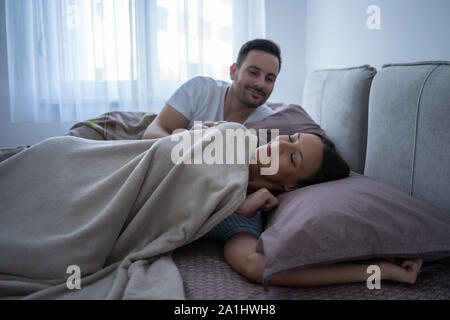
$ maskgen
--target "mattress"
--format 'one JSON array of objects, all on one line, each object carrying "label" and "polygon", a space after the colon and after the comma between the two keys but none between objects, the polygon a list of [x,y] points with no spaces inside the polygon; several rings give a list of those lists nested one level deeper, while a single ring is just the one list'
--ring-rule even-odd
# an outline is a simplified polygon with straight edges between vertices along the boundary
[{"label": "mattress", "polygon": [[424,263],[419,277],[414,285],[406,284],[384,280],[381,281],[381,289],[368,289],[365,283],[358,283],[308,288],[278,287],[270,286],[266,292],[262,285],[252,283],[229,267],[223,257],[223,247],[219,242],[207,239],[200,239],[186,246],[176,249],[173,255],[174,260],[180,271],[183,281],[186,298],[191,300],[320,300],[450,300],[450,259]]}]

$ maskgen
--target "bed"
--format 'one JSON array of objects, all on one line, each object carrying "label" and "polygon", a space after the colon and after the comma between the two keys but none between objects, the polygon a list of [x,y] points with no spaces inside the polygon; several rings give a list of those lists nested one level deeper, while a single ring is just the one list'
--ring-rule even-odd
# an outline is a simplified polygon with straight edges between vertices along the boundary
[{"label": "bed", "polygon": [[[284,299],[288,300],[361,299],[450,299],[450,162],[440,161],[450,157],[449,104],[450,62],[420,62],[411,64],[389,64],[378,71],[368,65],[342,69],[318,70],[309,75],[305,86],[303,106],[281,104],[268,104],[276,112],[273,116],[247,126],[256,130],[278,128],[281,134],[291,134],[299,131],[326,135],[334,141],[338,149],[352,169],[352,175],[344,181],[323,184],[288,193],[281,196],[282,205],[268,215],[266,228],[258,243],[258,250],[267,256],[264,278],[265,285],[254,284],[231,269],[223,258],[223,244],[213,240],[201,238],[175,249],[172,256],[181,276],[186,300],[199,300]],[[423,258],[424,262],[420,276],[414,285],[383,281],[381,289],[371,290],[363,283],[307,288],[270,287],[270,279],[280,273],[317,264],[366,260],[374,257]],[[71,128],[67,135],[94,140],[139,140],[146,128],[157,115],[153,113],[115,111],[78,123]],[[308,209],[306,204],[323,192],[334,195],[343,202],[329,202],[326,215]],[[5,160],[31,146],[22,146],[17,148],[1,149],[0,160]],[[306,233],[299,229],[312,221],[317,222],[315,232]],[[334,223],[323,223],[338,216],[342,210],[350,211],[343,220],[333,220]],[[308,250],[288,243],[293,239],[305,244]],[[290,255],[289,264],[283,260],[286,254]],[[336,234],[333,227],[337,225],[342,226]],[[358,244],[344,249],[349,242]],[[285,224],[299,227],[286,229]],[[382,160],[388,157],[390,161],[388,165]],[[299,221],[300,216],[309,218]]]}]

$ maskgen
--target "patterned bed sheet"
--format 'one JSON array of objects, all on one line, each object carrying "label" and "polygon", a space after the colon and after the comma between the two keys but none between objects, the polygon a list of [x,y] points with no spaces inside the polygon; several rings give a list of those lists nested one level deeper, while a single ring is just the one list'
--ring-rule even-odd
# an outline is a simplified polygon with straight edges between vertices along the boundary
[{"label": "patterned bed sheet", "polygon": [[229,267],[223,258],[222,247],[219,242],[213,240],[201,239],[186,246],[176,249],[173,255],[174,260],[180,271],[185,289],[186,298],[192,300],[316,300],[450,300],[450,258],[433,262],[424,263],[416,283],[412,285],[382,280],[380,289],[369,290],[365,283],[358,283],[306,288],[282,287],[270,286],[266,292],[262,285],[252,283]]}]

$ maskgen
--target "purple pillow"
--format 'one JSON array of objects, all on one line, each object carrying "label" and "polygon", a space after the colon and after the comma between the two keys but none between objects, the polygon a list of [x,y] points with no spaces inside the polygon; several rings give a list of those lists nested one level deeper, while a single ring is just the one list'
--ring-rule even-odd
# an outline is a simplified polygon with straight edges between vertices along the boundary
[{"label": "purple pillow", "polygon": [[393,187],[352,171],[350,176],[340,180],[313,185],[278,195],[280,204],[268,217],[266,228],[258,241],[257,251],[265,254],[264,279],[266,285],[273,276],[290,270],[354,260],[363,260],[375,258],[421,258],[426,261],[450,257],[450,212],[441,212],[425,203]]},{"label": "purple pillow", "polygon": [[279,129],[279,135],[290,135],[298,132],[313,133],[317,134],[323,137],[326,136],[325,132],[321,128],[308,114],[302,107],[297,105],[269,104],[270,107],[276,112],[260,121],[250,122],[245,125],[248,129],[255,129],[257,134],[259,129],[268,129],[267,136],[269,142],[271,140],[270,129]]}]

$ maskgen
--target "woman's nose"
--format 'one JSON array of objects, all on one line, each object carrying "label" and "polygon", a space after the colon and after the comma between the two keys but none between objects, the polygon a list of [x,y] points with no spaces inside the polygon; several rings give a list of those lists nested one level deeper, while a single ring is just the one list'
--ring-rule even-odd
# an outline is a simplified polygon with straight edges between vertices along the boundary
[{"label": "woman's nose", "polygon": [[281,152],[286,149],[287,145],[286,141],[282,140],[280,140],[279,139],[278,146],[280,150],[280,152]]},{"label": "woman's nose", "polygon": [[280,135],[275,139],[277,142],[277,143],[285,145],[290,143],[289,138],[287,135]]},{"label": "woman's nose", "polygon": [[274,138],[273,138],[271,142],[279,141],[288,140],[288,136],[284,135],[278,135]]},{"label": "woman's nose", "polygon": [[289,151],[290,150],[295,149],[295,147],[293,143],[291,143],[288,136],[282,136],[284,137],[279,137],[278,142],[280,150],[280,152],[283,150]]}]

